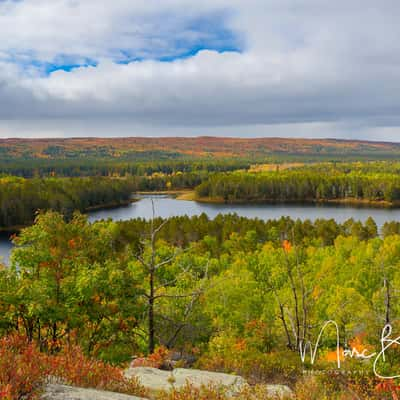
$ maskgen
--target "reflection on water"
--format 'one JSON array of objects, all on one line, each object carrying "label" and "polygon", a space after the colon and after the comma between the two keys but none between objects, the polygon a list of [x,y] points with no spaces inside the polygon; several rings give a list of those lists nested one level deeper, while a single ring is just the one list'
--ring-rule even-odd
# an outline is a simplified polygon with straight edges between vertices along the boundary
[{"label": "reflection on water", "polygon": [[10,238],[10,234],[6,233],[0,233],[0,262],[5,264],[8,265],[9,263],[9,258],[12,247],[13,246],[9,239]]},{"label": "reflection on water", "polygon": [[[294,219],[308,219],[313,220],[321,218],[334,219],[339,222],[343,222],[350,218],[364,222],[369,216],[373,217],[380,229],[386,221],[400,220],[400,209],[370,208],[358,208],[341,205],[324,205],[266,204],[242,204],[238,205],[197,203],[192,201],[177,200],[165,195],[155,195],[151,196],[142,196],[139,201],[126,206],[112,209],[100,210],[89,213],[89,220],[94,221],[103,219],[126,220],[134,218],[152,218],[152,199],[154,203],[156,215],[165,218],[174,216],[207,214],[210,218],[214,218],[220,213],[236,213],[241,216],[250,218],[271,219],[278,219],[283,216],[288,216]],[[8,235],[2,234],[0,238],[0,254],[7,264],[12,246],[8,239]]]},{"label": "reflection on water", "polygon": [[373,217],[380,228],[385,222],[393,220],[400,220],[400,209],[372,208],[357,208],[343,205],[285,204],[213,204],[199,203],[191,201],[177,200],[168,196],[162,195],[154,195],[152,196],[143,196],[141,200],[128,206],[115,209],[110,209],[92,212],[88,215],[91,221],[110,218],[117,220],[125,220],[138,217],[145,218],[150,218],[152,215],[152,206],[151,201],[153,198],[156,214],[157,216],[166,217],[186,215],[192,216],[204,213],[213,218],[219,214],[236,213],[241,216],[252,218],[258,218],[266,220],[271,219],[278,219],[284,216],[288,216],[294,219],[308,219],[313,220],[321,218],[330,219],[332,218],[339,222],[343,222],[350,218],[362,221],[365,221],[369,216]]}]

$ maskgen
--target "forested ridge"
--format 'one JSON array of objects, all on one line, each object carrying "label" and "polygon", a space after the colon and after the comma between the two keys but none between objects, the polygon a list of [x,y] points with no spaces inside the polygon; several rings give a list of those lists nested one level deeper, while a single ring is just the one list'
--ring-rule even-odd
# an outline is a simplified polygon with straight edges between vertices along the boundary
[{"label": "forested ridge", "polygon": [[189,157],[193,159],[200,157],[263,157],[271,155],[305,155],[309,158],[319,155],[337,157],[349,155],[361,157],[364,155],[373,158],[398,156],[400,152],[400,147],[399,143],[365,141],[359,140],[277,138],[242,138],[202,136],[198,137],[126,137],[106,138],[102,137],[82,138],[34,139],[0,139],[0,159],[11,159],[26,158],[35,159],[39,158],[58,159],[62,158],[67,159],[92,157],[101,158],[111,157],[116,158],[147,159]]},{"label": "forested ridge", "polygon": [[[177,170],[192,171],[202,164],[202,170],[230,170],[207,166],[227,164],[236,164],[235,169],[244,168],[243,164],[294,161],[309,162],[334,161],[341,162],[346,161],[397,160],[400,154],[400,145],[395,143],[338,140],[267,138],[250,138],[246,139],[236,138],[206,137],[184,138],[84,138],[50,139],[0,139],[0,173],[26,177],[65,176],[105,176],[116,175],[120,176],[139,175],[155,166],[162,173],[171,166]],[[179,164],[185,164],[184,170]]]}]

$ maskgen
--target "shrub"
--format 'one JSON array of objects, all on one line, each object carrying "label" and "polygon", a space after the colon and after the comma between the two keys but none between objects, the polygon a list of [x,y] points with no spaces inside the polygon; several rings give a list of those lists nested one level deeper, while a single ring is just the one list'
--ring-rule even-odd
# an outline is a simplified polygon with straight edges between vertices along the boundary
[{"label": "shrub", "polygon": [[0,339],[0,398],[9,400],[24,397],[35,399],[38,391],[42,385],[48,372],[47,357],[39,352],[35,345],[27,343],[26,339],[19,336],[11,336]]},{"label": "shrub", "polygon": [[135,395],[140,396],[146,394],[136,378],[126,379],[121,369],[110,365],[102,361],[86,357],[78,346],[66,346],[62,352],[53,356],[48,356],[48,366],[50,367],[51,375],[61,378],[67,384],[82,387],[88,387]]},{"label": "shrub", "polygon": [[248,379],[252,383],[273,382],[293,384],[301,375],[303,368],[298,354],[290,351],[276,352],[265,353],[258,349],[247,339],[240,339],[228,336],[217,336],[210,341],[208,352],[201,357],[197,363],[198,368],[203,369],[238,374]]},{"label": "shrub", "polygon": [[43,354],[34,343],[30,343],[23,337],[16,335],[0,338],[0,399],[8,400],[27,399],[37,399],[49,375],[66,384],[107,390],[141,396],[147,393],[135,377],[129,380],[125,378],[121,369],[97,360],[91,359],[85,356],[79,347],[65,345],[63,350],[56,354]]},{"label": "shrub", "polygon": [[169,352],[165,347],[161,346],[156,348],[153,354],[146,357],[141,357],[137,358],[132,361],[130,366],[134,368],[135,367],[148,367],[159,368],[164,367],[168,360]]}]

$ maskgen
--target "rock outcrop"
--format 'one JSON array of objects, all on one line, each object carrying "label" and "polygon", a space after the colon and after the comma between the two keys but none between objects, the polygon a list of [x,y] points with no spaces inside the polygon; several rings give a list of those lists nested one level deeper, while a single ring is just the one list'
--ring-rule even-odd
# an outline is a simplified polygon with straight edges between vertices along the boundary
[{"label": "rock outcrop", "polygon": [[45,391],[41,398],[44,400],[145,400],[135,396],[131,396],[117,393],[97,390],[79,388],[68,386],[56,384],[48,384],[45,389]]},{"label": "rock outcrop", "polygon": [[[173,388],[179,389],[183,387],[188,383],[198,388],[209,385],[226,387],[228,397],[235,397],[241,390],[247,386],[246,380],[240,376],[199,370],[178,368],[172,371],[165,371],[149,367],[135,367],[125,371],[126,377],[138,377],[141,383],[148,391],[151,398],[160,391],[169,391]],[[147,400],[142,398],[117,393],[98,390],[78,388],[55,383],[49,383],[46,387],[41,399],[44,400]],[[265,393],[272,398],[281,399],[286,399],[291,398],[293,394],[290,388],[284,385],[265,385]]]},{"label": "rock outcrop", "polygon": [[[199,370],[178,368],[171,371],[164,371],[149,367],[138,367],[125,370],[125,376],[129,378],[134,376],[139,378],[141,384],[151,393],[155,393],[161,391],[168,391],[174,388],[179,389],[189,383],[196,387],[212,385],[217,386],[223,386],[227,388],[227,395],[233,397],[241,391],[247,384],[246,380],[240,376]],[[265,388],[267,394],[273,398],[287,398],[291,396],[292,392],[290,388],[284,385],[266,385]]]},{"label": "rock outcrop", "polygon": [[234,394],[239,392],[247,383],[242,377],[228,374],[211,372],[192,369],[188,369],[178,368],[171,371],[164,371],[149,367],[138,367],[129,369],[125,372],[125,376],[129,378],[136,376],[142,385],[151,392],[162,391],[162,390],[167,391],[176,388],[178,389],[183,387],[188,383],[198,387],[211,385],[228,387],[229,392]]}]

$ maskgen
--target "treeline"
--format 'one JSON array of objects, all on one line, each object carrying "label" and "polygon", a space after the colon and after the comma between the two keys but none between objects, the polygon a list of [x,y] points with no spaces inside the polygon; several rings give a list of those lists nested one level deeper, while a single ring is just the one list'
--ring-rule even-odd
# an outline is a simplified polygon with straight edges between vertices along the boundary
[{"label": "treeline", "polygon": [[193,189],[204,181],[208,179],[209,175],[208,171],[197,171],[195,172],[183,172],[173,173],[169,175],[155,172],[153,175],[147,176],[136,176],[127,178],[134,192],[143,191],[161,191],[172,190]]},{"label": "treeline", "polygon": [[[316,245],[332,245],[338,236],[347,237],[351,236],[356,237],[360,240],[367,240],[377,237],[379,233],[375,221],[370,217],[364,223],[351,219],[339,224],[335,219],[295,220],[289,217],[285,217],[270,220],[252,219],[234,214],[220,214],[213,219],[202,213],[201,215],[189,217],[185,216],[179,216],[171,217],[166,220],[157,217],[154,223],[159,225],[163,224],[163,229],[159,233],[158,237],[171,245],[181,247],[189,246],[193,242],[203,241],[210,245],[206,249],[214,254],[219,254],[224,251],[223,243],[235,234],[240,239],[239,248],[248,246],[248,240],[252,240],[254,246],[269,241],[279,245],[284,239],[302,245],[312,243]],[[118,242],[121,247],[129,243],[140,246],[140,236],[149,231],[151,227],[151,221],[138,218],[118,222],[119,231]],[[400,234],[400,224],[394,221],[383,224],[381,235],[385,237],[395,234]]]},{"label": "treeline", "polygon": [[71,216],[74,210],[85,211],[91,208],[106,205],[120,205],[130,200],[132,189],[128,182],[114,179],[94,177],[90,178],[66,178],[28,179],[13,177],[5,177],[0,179],[0,228],[4,229],[30,225],[33,223],[37,210],[54,210],[62,212],[65,216]]},{"label": "treeline", "polygon": [[214,172],[233,171],[239,169],[248,169],[251,164],[249,160],[226,159],[216,160],[169,160],[167,161],[156,158],[153,162],[151,156],[139,161],[134,161],[127,159],[95,158],[88,158],[84,159],[56,159],[0,160],[0,174],[19,176],[27,178],[40,177],[49,177],[53,176],[60,177],[107,176],[118,176],[122,177],[135,176],[150,176],[155,173],[170,174],[180,172],[184,173],[193,172]]},{"label": "treeline", "polygon": [[368,174],[356,172],[337,172],[332,169],[326,171],[322,171],[316,168],[305,168],[301,169],[259,173],[229,173],[215,174],[196,188],[197,197],[220,199],[227,202],[248,201],[321,201],[354,199],[359,200],[396,202],[400,200],[400,176],[396,174],[384,173],[372,173]]},{"label": "treeline", "polygon": [[316,171],[326,173],[346,173],[355,172],[367,174],[385,173],[390,174],[396,174],[400,173],[400,163],[397,161],[387,161],[368,161],[346,162],[322,162],[309,164],[305,164],[299,168],[302,169],[307,169],[311,171]]}]

